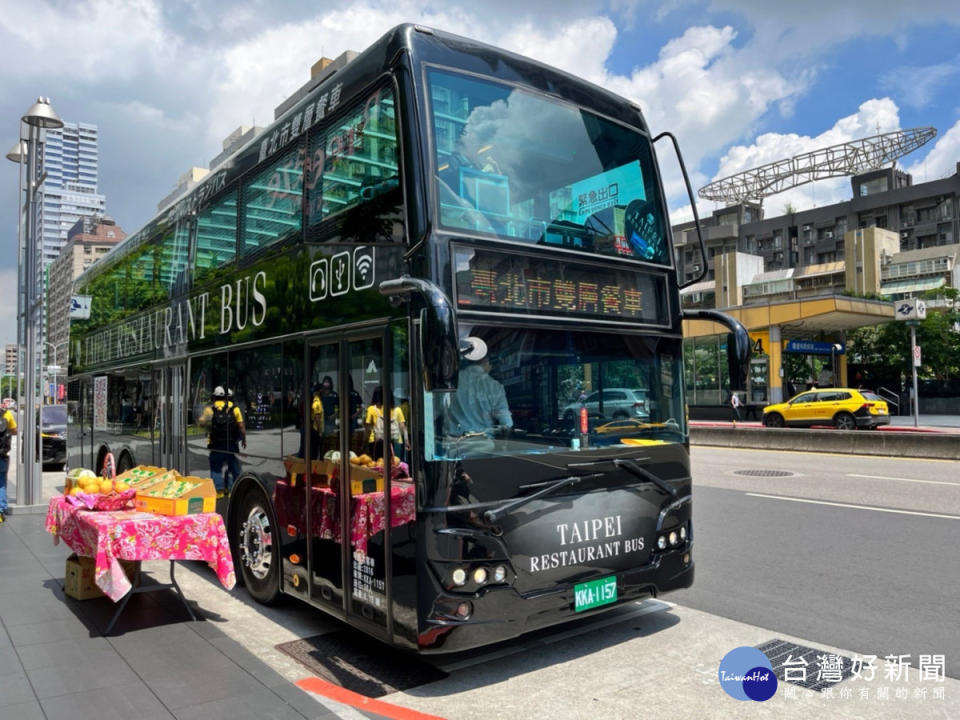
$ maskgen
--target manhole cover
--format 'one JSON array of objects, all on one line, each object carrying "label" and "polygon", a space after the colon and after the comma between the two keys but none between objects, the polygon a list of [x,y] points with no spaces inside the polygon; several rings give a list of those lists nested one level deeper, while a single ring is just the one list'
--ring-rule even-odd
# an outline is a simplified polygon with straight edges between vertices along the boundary
[{"label": "manhole cover", "polygon": [[851,658],[826,651],[799,645],[778,639],[774,639],[756,647],[768,657],[779,682],[786,682],[815,691],[820,691],[844,681],[852,675],[853,663]]},{"label": "manhole cover", "polygon": [[797,475],[794,472],[768,469],[746,469],[742,470],[733,471],[733,474],[741,476],[758,477],[791,477]]},{"label": "manhole cover", "polygon": [[275,647],[297,660],[323,679],[349,690],[374,698],[426,684],[448,677],[447,673],[407,652],[392,648],[358,632],[336,631],[327,634],[281,644]]}]

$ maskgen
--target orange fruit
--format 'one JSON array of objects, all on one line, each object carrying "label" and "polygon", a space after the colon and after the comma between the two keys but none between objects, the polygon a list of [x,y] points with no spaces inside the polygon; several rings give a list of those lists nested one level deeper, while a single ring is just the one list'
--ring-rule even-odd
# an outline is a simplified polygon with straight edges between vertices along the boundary
[{"label": "orange fruit", "polygon": [[129,489],[129,485],[126,482],[120,481],[115,483],[115,489],[117,492],[121,492],[125,491]]},{"label": "orange fruit", "polygon": [[74,486],[69,492],[69,494],[73,496],[77,496],[81,491],[81,488],[78,486]]},{"label": "orange fruit", "polygon": [[112,481],[106,479],[99,485],[100,492],[104,494],[110,494],[113,490],[113,485]]}]

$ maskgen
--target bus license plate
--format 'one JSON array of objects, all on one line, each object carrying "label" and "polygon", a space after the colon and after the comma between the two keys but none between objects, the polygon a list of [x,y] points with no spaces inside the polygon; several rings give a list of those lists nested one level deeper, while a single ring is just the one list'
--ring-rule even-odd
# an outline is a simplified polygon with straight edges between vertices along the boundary
[{"label": "bus license plate", "polygon": [[575,613],[615,602],[617,598],[617,584],[616,577],[608,577],[574,585]]}]

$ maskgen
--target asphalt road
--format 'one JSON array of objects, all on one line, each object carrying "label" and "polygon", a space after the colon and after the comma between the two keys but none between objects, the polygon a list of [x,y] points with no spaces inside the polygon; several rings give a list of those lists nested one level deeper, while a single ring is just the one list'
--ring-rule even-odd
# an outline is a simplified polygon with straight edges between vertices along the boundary
[{"label": "asphalt road", "polygon": [[[945,654],[947,676],[960,678],[960,504],[960,470],[950,462],[693,447],[696,581],[691,589],[669,595],[671,602],[769,629],[773,638],[779,632],[879,656],[910,654],[915,668],[921,654]],[[745,477],[734,473],[744,470],[776,470],[796,473],[788,477]]]}]

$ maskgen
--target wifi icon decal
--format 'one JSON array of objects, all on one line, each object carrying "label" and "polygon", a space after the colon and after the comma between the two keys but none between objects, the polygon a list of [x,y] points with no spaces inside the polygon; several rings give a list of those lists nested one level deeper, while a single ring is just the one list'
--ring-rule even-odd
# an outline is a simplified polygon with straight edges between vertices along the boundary
[{"label": "wifi icon decal", "polygon": [[354,285],[354,290],[360,290],[372,287],[374,283],[374,261],[372,248],[366,247],[358,247],[354,249],[354,271],[353,275]]}]

